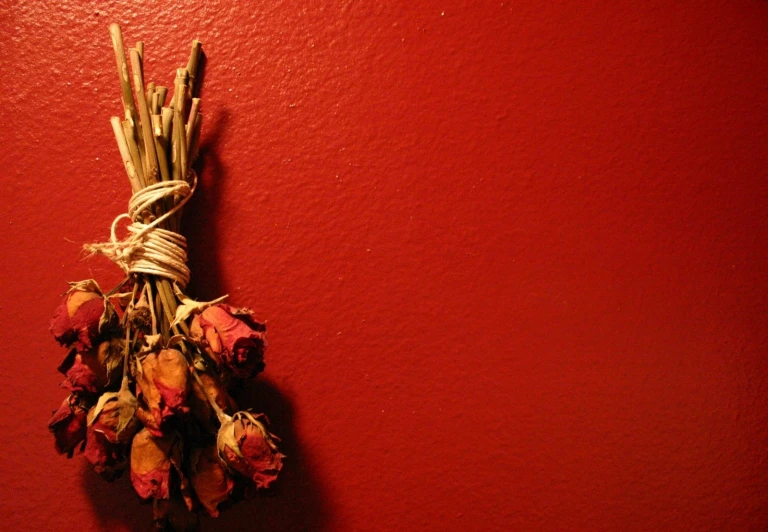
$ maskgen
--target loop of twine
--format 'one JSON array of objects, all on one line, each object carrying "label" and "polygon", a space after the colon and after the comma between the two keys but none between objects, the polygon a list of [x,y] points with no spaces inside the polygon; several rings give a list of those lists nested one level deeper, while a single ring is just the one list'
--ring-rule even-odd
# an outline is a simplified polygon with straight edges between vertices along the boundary
[{"label": "loop of twine", "polygon": [[[84,249],[89,252],[103,254],[128,273],[144,273],[168,278],[175,282],[183,289],[190,280],[190,271],[187,266],[186,239],[178,233],[160,228],[159,224],[172,216],[184,206],[194,192],[197,182],[197,175],[191,170],[193,181],[191,186],[187,181],[175,180],[158,182],[134,193],[129,201],[128,212],[115,218],[111,227],[110,242],[84,245]],[[151,213],[151,207],[167,198],[174,198],[175,205],[164,214],[148,223],[138,221],[146,213]],[[129,219],[133,222],[127,227],[129,234],[123,241],[119,240],[116,233],[118,224],[122,219]]]}]

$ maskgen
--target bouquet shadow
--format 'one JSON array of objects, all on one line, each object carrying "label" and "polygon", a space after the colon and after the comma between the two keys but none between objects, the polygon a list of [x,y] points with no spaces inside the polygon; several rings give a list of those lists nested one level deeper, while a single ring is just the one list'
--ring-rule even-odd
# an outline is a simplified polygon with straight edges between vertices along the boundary
[{"label": "bouquet shadow", "polygon": [[[271,421],[270,429],[281,436],[280,449],[287,455],[279,479],[273,488],[258,492],[254,500],[244,500],[231,505],[224,503],[220,506],[221,514],[216,519],[205,516],[200,517],[200,530],[206,532],[241,531],[322,531],[327,529],[329,521],[329,502],[325,498],[311,460],[304,452],[294,429],[294,414],[292,404],[268,379],[256,379],[240,390],[235,390],[233,395],[243,409],[253,408],[260,412],[265,412]],[[127,530],[137,532],[149,530],[153,512],[151,504],[142,504],[131,486],[128,472],[115,482],[107,483],[84,461],[82,471],[84,488],[94,508],[95,515],[104,530]]]}]

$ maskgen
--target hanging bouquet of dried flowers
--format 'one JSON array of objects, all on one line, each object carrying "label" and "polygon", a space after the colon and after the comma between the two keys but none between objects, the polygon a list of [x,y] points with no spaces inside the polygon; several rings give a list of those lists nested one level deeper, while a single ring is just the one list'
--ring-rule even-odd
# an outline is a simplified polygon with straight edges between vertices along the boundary
[{"label": "hanging bouquet of dried flowers", "polygon": [[[50,323],[55,339],[70,351],[58,370],[66,376],[62,386],[70,392],[49,422],[57,451],[71,457],[79,448],[100,475],[111,481],[128,469],[133,487],[141,499],[154,502],[156,526],[162,529],[194,529],[200,511],[217,517],[219,504],[238,493],[271,486],[281,469],[283,457],[263,415],[239,410],[228,391],[228,386],[256,376],[264,368],[265,328],[248,308],[236,308],[223,303],[225,296],[209,302],[195,302],[183,292],[191,276],[186,263],[186,241],[179,231],[182,209],[196,188],[197,177],[191,166],[197,155],[201,127],[200,98],[193,97],[202,43],[194,40],[187,67],[178,69],[170,102],[166,107],[167,87],[143,83],[143,42],[129,50],[133,85],[119,25],[110,26],[126,119],[110,119],[133,193],[127,211],[113,222],[110,242],[84,246],[88,252],[106,255],[128,274],[121,284],[104,293],[95,280],[74,281]],[[120,223],[129,220],[124,239],[117,238]]]}]

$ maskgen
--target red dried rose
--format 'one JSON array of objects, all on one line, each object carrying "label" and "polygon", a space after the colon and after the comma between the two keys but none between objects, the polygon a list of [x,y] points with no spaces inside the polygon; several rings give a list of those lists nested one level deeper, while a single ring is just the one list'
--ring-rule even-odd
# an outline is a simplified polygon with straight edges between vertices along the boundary
[{"label": "red dried rose", "polygon": [[266,345],[266,325],[256,321],[250,309],[237,309],[225,304],[217,304],[207,308],[194,318],[191,324],[190,333],[206,347],[206,351],[217,364],[227,369],[238,378],[249,378],[255,376],[264,369],[264,352]]},{"label": "red dried rose", "polygon": [[65,375],[66,379],[62,382],[62,386],[66,389],[72,392],[93,394],[101,392],[106,384],[107,378],[105,370],[99,361],[97,353],[93,351],[78,353],[73,351],[59,368]]},{"label": "red dried rose", "polygon": [[137,367],[136,378],[137,392],[142,398],[145,405],[140,405],[137,414],[139,418],[153,435],[159,438],[162,434],[162,427],[166,420],[176,414],[189,412],[189,408],[186,404],[188,385],[189,366],[182,353],[174,349],[165,349],[157,353],[150,353]]},{"label": "red dried rose", "polygon": [[121,475],[127,464],[127,447],[125,443],[110,441],[105,433],[99,430],[99,425],[93,423],[96,416],[96,408],[94,407],[88,413],[88,426],[85,450],[84,455],[91,463],[94,467],[95,471],[104,477],[109,480],[113,480]]},{"label": "red dried rose", "polygon": [[[66,296],[64,300],[55,312],[50,325],[50,329],[56,339],[60,344],[68,347],[72,346],[79,351],[89,350],[96,345],[96,341],[99,335],[99,324],[105,309],[104,299],[100,293],[89,290],[72,289]],[[116,315],[112,314],[112,321],[116,321]]]},{"label": "red dried rose", "polygon": [[147,429],[143,429],[134,436],[131,451],[131,481],[135,491],[144,501],[151,498],[158,499],[170,499],[170,481],[172,464],[170,457],[174,440],[171,436],[167,436],[160,438],[153,437]]},{"label": "red dried rose", "polygon": [[217,438],[217,445],[220,458],[232,469],[253,480],[257,488],[267,488],[275,481],[282,466],[283,454],[279,452],[275,443],[276,437],[268,431],[262,421],[267,422],[266,417],[262,414],[253,415],[248,412],[241,411],[230,417],[223,414],[221,426]]},{"label": "red dried rose", "polygon": [[63,402],[59,409],[53,413],[48,425],[50,431],[54,434],[55,440],[55,447],[58,452],[62,454],[66,453],[71,459],[77,446],[85,440],[87,425],[87,410],[81,406],[78,397],[74,395],[70,395]]},{"label": "red dried rose", "polygon": [[219,517],[218,505],[228,498],[234,486],[234,482],[219,458],[216,445],[210,445],[204,448],[196,448],[192,450],[190,482],[201,504],[211,517]]}]

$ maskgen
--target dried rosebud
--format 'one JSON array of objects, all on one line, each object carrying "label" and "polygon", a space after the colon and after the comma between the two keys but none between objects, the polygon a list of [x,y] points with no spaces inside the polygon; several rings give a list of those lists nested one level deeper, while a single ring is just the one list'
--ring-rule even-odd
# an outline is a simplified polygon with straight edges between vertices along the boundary
[{"label": "dried rosebud", "polygon": [[59,368],[65,375],[66,379],[62,382],[62,386],[72,392],[96,394],[102,391],[107,381],[106,371],[99,361],[97,352],[92,350],[87,352],[77,353],[73,351]]},{"label": "dried rosebud", "polygon": [[278,474],[282,467],[283,454],[279,452],[274,440],[278,438],[267,430],[262,420],[266,422],[266,418],[263,414],[253,415],[249,412],[241,411],[231,417],[224,415],[217,438],[217,445],[220,458],[232,469],[253,480],[257,488],[268,488],[276,479]]},{"label": "dried rosebud", "polygon": [[176,414],[189,412],[189,408],[185,403],[188,391],[188,385],[189,367],[183,355],[175,349],[165,349],[157,353],[149,353],[137,367],[136,376],[137,392],[141,397],[144,404],[139,406],[137,413],[140,419],[156,438],[162,435],[162,427],[166,420]]},{"label": "dried rosebud", "polygon": [[87,418],[87,413],[86,409],[82,407],[78,398],[74,395],[70,395],[63,402],[57,411],[54,412],[48,426],[50,431],[54,434],[55,440],[55,447],[58,452],[62,454],[66,453],[71,458],[76,448],[86,438]]},{"label": "dried rosebud", "polygon": [[127,444],[120,442],[111,442],[107,437],[107,435],[99,430],[100,426],[93,423],[96,416],[96,408],[94,407],[88,413],[88,425],[86,444],[84,455],[91,463],[94,467],[94,470],[108,480],[113,480],[117,478],[121,475],[127,464]]},{"label": "dried rosebud", "polygon": [[209,398],[215,402],[225,413],[231,414],[237,410],[237,404],[226,391],[217,377],[207,372],[197,372],[203,387],[195,379],[191,380],[192,386],[192,392],[189,396],[189,401],[190,411],[201,423],[205,429],[214,434],[217,432],[218,423],[216,421],[216,415],[209,402]]},{"label": "dried rosebud", "polygon": [[147,294],[145,291],[137,303],[128,314],[127,318],[129,323],[134,329],[138,329],[148,334],[151,328],[152,322]]},{"label": "dried rosebud", "polygon": [[210,516],[215,517],[219,515],[218,505],[227,499],[232,491],[234,483],[220,459],[217,453],[217,446],[212,444],[204,448],[196,448],[192,450],[190,481],[198,499]]},{"label": "dried rosebud", "polygon": [[133,439],[130,464],[131,470],[131,481],[135,491],[142,499],[147,500],[151,498],[160,499],[170,499],[170,481],[172,464],[170,457],[174,441],[173,437],[167,436],[160,438],[153,437],[146,428],[137,433]]},{"label": "dried rosebud", "polygon": [[94,409],[90,424],[94,431],[103,434],[110,443],[127,443],[140,428],[140,424],[135,415],[137,407],[137,401],[128,388],[128,382],[126,378],[119,392],[109,392],[102,395]]},{"label": "dried rosebud", "polygon": [[122,378],[124,351],[124,340],[117,338],[111,338],[100,343],[96,354],[96,358],[100,366],[97,374],[105,379],[105,386],[110,386],[121,382]]},{"label": "dried rosebud", "polygon": [[207,308],[193,319],[190,329],[191,335],[205,346],[206,351],[217,364],[227,369],[239,378],[249,378],[255,376],[264,369],[264,352],[266,345],[266,328],[264,324],[254,320],[252,311],[245,309],[237,309],[225,304],[217,304]]},{"label": "dried rosebud", "polygon": [[[64,300],[55,312],[49,328],[56,339],[60,344],[68,347],[72,346],[79,351],[89,350],[96,345],[96,341],[99,335],[100,323],[105,312],[105,303],[101,294],[91,290],[72,289],[66,296]],[[113,312],[107,318],[107,325],[114,326],[117,321],[117,316]]]}]

